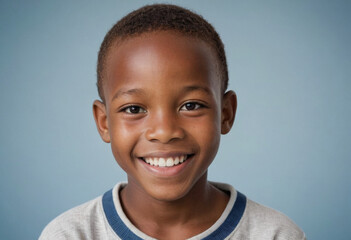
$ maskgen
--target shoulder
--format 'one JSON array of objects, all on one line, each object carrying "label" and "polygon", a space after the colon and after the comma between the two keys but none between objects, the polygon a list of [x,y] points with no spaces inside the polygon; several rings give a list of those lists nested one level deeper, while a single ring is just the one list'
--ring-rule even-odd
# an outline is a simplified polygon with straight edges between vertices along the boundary
[{"label": "shoulder", "polygon": [[247,198],[228,184],[211,182],[215,186],[223,191],[230,192],[230,199],[227,207],[231,208],[224,211],[226,212],[233,212],[231,217],[231,213],[225,218],[230,219],[230,224],[234,224],[235,228],[226,239],[244,239],[259,240],[264,239],[287,240],[304,240],[306,238],[303,232],[292,220],[282,213],[270,208],[257,203]]},{"label": "shoulder", "polygon": [[268,239],[291,240],[302,240],[306,238],[303,232],[292,220],[282,213],[270,208],[257,203],[247,198],[246,208],[241,222],[237,230],[247,234],[252,239]]},{"label": "shoulder", "polygon": [[100,229],[95,229],[100,225],[104,225],[104,220],[102,212],[101,200],[101,196],[90,201],[69,210],[63,213],[54,219],[45,227],[40,236],[38,240],[55,239],[81,239],[82,237],[85,239],[93,239],[91,235],[92,234]]}]

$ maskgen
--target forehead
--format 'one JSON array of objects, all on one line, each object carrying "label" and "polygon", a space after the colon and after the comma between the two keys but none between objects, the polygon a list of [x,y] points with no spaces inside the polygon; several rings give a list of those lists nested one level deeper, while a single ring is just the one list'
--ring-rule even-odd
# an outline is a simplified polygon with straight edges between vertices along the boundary
[{"label": "forehead", "polygon": [[133,78],[143,76],[145,82],[149,78],[159,77],[165,79],[170,82],[176,79],[201,79],[208,80],[211,87],[216,88],[220,85],[220,81],[217,64],[218,62],[212,49],[208,44],[199,39],[168,31],[162,31],[147,33],[119,41],[111,48],[107,57],[106,68],[106,83],[104,83],[104,88],[113,89],[120,83],[129,84],[133,84]]}]

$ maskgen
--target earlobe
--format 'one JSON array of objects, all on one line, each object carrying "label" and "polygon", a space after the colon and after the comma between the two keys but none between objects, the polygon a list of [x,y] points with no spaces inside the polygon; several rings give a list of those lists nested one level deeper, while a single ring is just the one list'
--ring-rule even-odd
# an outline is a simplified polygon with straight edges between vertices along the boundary
[{"label": "earlobe", "polygon": [[110,136],[108,126],[108,122],[107,117],[105,104],[98,100],[95,100],[93,104],[93,113],[97,129],[101,137],[104,142],[109,143],[110,141]]},{"label": "earlobe", "polygon": [[221,119],[221,132],[222,134],[226,134],[229,132],[233,125],[235,117],[237,106],[237,98],[235,92],[231,91],[229,91],[225,93],[223,97]]}]

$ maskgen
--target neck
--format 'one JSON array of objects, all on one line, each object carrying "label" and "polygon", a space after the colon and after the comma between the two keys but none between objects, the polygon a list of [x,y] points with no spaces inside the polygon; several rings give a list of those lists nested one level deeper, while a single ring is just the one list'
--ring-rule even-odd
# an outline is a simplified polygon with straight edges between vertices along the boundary
[{"label": "neck", "polygon": [[168,231],[176,226],[180,229],[184,230],[183,226],[198,226],[197,233],[199,233],[210,227],[221,215],[229,199],[227,195],[210,184],[207,180],[207,173],[205,173],[195,184],[189,192],[185,196],[175,200],[169,201],[164,201],[153,198],[140,188],[135,186],[129,181],[128,185],[120,192],[122,206],[127,216],[134,225],[142,231],[147,234],[155,237],[160,230],[163,229]]}]

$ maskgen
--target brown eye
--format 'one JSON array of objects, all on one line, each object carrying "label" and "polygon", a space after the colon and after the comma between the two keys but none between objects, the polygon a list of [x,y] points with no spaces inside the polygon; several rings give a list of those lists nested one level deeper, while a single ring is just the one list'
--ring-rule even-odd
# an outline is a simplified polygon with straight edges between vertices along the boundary
[{"label": "brown eye", "polygon": [[146,111],[146,110],[139,106],[136,106],[132,105],[134,106],[129,106],[123,109],[124,112],[131,114],[145,113]]},{"label": "brown eye", "polygon": [[196,110],[202,107],[203,107],[203,105],[195,102],[187,102],[189,103],[185,103],[182,107],[181,110],[185,111],[189,111]]}]

